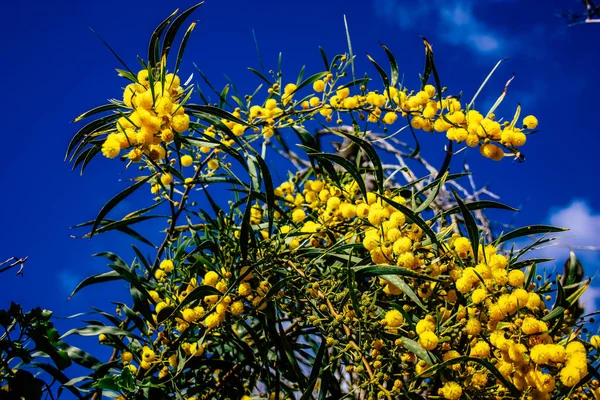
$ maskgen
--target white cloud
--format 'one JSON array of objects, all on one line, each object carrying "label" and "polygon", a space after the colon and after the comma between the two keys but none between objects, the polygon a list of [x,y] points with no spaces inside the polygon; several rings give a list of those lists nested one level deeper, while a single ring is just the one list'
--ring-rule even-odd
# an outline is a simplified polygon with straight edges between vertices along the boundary
[{"label": "white cloud", "polygon": [[600,277],[598,277],[598,269],[600,265],[600,250],[586,250],[585,247],[595,248],[600,246],[600,213],[592,209],[586,201],[576,199],[564,207],[552,209],[547,219],[548,224],[560,227],[568,228],[569,230],[558,235],[556,240],[549,245],[529,254],[526,258],[553,258],[557,261],[544,264],[550,268],[555,264],[557,273],[562,273],[563,264],[569,256],[569,252],[573,249],[584,268],[585,276],[593,278],[592,285],[583,296],[581,300],[585,307],[586,312],[597,311],[597,300],[600,295]]},{"label": "white cloud", "polygon": [[446,0],[431,0],[427,1],[411,0],[373,0],[377,15],[386,19],[391,23],[396,23],[401,29],[405,30],[417,28],[421,29],[426,28],[428,32],[420,32],[424,34],[436,33],[442,39],[456,46],[465,46],[479,53],[494,53],[506,46],[506,41],[483,21],[475,15],[475,7],[484,3],[471,0],[462,0],[458,1]]}]

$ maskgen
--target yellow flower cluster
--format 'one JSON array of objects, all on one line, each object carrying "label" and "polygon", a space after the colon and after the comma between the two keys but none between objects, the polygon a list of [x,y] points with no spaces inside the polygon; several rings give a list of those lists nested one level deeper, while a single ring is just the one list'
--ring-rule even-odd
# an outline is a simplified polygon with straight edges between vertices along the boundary
[{"label": "yellow flower cluster", "polygon": [[175,132],[181,133],[187,130],[190,120],[181,102],[184,91],[180,84],[179,76],[172,74],[158,74],[151,79],[148,69],[142,69],[137,75],[138,82],[129,84],[125,89],[123,95],[123,102],[126,107],[133,109],[130,113],[125,113],[117,120],[115,130],[108,134],[102,146],[102,154],[109,158],[116,158],[122,149],[130,149],[126,156],[133,161],[139,161],[144,154],[152,160],[158,160],[164,158],[166,151],[163,145],[172,142],[175,136]]},{"label": "yellow flower cluster", "polygon": [[[413,282],[408,286],[422,298],[438,303],[438,314],[429,314],[416,321],[406,321],[406,315],[396,308],[382,309],[380,324],[385,329],[371,336],[378,344],[372,352],[374,359],[372,367],[378,369],[384,365],[380,361],[390,335],[414,335],[421,349],[437,354],[444,362],[464,356],[491,361],[500,374],[520,392],[529,394],[535,399],[546,399],[558,389],[576,386],[588,373],[587,351],[578,340],[568,340],[551,333],[549,324],[543,319],[548,313],[544,299],[537,291],[536,283],[526,283],[525,273],[519,269],[510,269],[510,259],[491,245],[478,247],[478,262],[474,263],[473,245],[468,238],[455,235],[443,240],[444,244],[435,258],[431,247],[420,244],[424,239],[422,229],[408,221],[405,215],[387,203],[376,193],[359,194],[357,184],[347,175],[338,184],[326,179],[307,180],[300,185],[287,180],[274,190],[291,224],[281,226],[280,234],[284,237],[291,253],[304,249],[329,247],[341,243],[361,244],[370,256],[372,263],[399,266],[438,280],[434,282]],[[456,380],[446,382],[439,393],[444,399],[459,399],[466,392],[477,396],[487,389],[489,371],[469,362],[466,374],[459,363],[448,366]],[[383,276],[377,281],[384,298],[406,299],[406,293]],[[429,376],[427,369],[433,366],[422,360],[414,360],[408,351],[400,357],[414,367],[414,373]],[[331,314],[332,321],[353,324],[357,317],[345,306],[343,316]],[[308,285],[307,294],[319,300],[319,292],[327,292],[328,281],[322,281],[317,285]],[[265,221],[266,216],[261,207],[255,205],[251,211],[251,224],[259,225]],[[383,195],[402,205],[406,204],[405,199],[388,191]],[[323,311],[330,310],[330,306],[324,303],[319,309]],[[459,298],[466,299],[466,305],[460,305]],[[263,239],[269,238],[268,232],[263,232]],[[455,329],[457,322],[461,329]],[[409,330],[414,323],[414,331]]]}]

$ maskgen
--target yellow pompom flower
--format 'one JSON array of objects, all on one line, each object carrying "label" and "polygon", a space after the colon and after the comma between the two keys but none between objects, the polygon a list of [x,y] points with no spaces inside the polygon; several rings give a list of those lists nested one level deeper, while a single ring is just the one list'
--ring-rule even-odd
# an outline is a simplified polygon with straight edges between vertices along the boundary
[{"label": "yellow pompom flower", "polygon": [[394,123],[397,120],[398,116],[395,112],[387,112],[382,119],[384,123],[390,125]]},{"label": "yellow pompom flower", "polygon": [[462,389],[460,385],[457,383],[452,381],[446,383],[441,390],[442,394],[446,400],[455,400],[459,399],[462,395]]},{"label": "yellow pompom flower", "polygon": [[420,335],[425,332],[434,332],[436,328],[435,320],[433,318],[429,317],[425,317],[424,319],[419,320],[417,324],[415,329],[417,334]]},{"label": "yellow pompom flower", "polygon": [[600,337],[599,335],[595,335],[590,338],[590,344],[595,348],[599,348],[600,346]]},{"label": "yellow pompom flower", "polygon": [[140,149],[136,148],[132,149],[132,151],[131,149],[127,155],[128,159],[132,161],[138,161],[142,159],[143,153]]},{"label": "yellow pompom flower", "polygon": [[491,144],[485,144],[480,147],[480,152],[484,157],[489,158],[495,161],[499,161],[500,160],[504,157],[504,153],[502,149],[499,147],[495,145],[490,143]]},{"label": "yellow pompom flower", "polygon": [[159,266],[160,269],[164,270],[164,272],[168,274],[172,272],[174,268],[174,264],[172,260],[168,259],[161,261],[160,265]]},{"label": "yellow pompom flower", "polygon": [[321,81],[323,80],[318,80],[313,83],[313,90],[318,93],[320,93],[324,91],[325,87],[325,82]]},{"label": "yellow pompom flower", "polygon": [[232,315],[237,316],[241,315],[243,313],[244,309],[244,305],[242,301],[236,301],[231,304],[230,311]]},{"label": "yellow pompom flower", "polygon": [[404,322],[404,318],[401,312],[397,310],[393,310],[387,311],[384,319],[386,323],[386,326],[394,328],[401,326]]},{"label": "yellow pompom flower", "polygon": [[153,350],[148,347],[149,346],[144,346],[142,350],[142,357],[141,355],[142,360],[148,362],[152,362],[155,360],[156,356]]},{"label": "yellow pompom flower", "polygon": [[222,322],[220,316],[216,313],[212,313],[208,315],[204,321],[205,326],[209,329],[211,329],[217,327]]},{"label": "yellow pompom flower", "polygon": [[457,253],[461,258],[465,258],[469,256],[472,252],[472,248],[469,239],[462,237],[460,237],[455,240],[453,244],[454,248]]},{"label": "yellow pompom flower", "polygon": [[304,210],[300,208],[296,209],[292,212],[292,219],[293,221],[298,223],[304,221],[305,217],[306,219],[306,214]]},{"label": "yellow pompom flower", "polygon": [[208,271],[205,275],[202,283],[209,286],[215,286],[219,280],[219,276],[216,272],[212,271]]},{"label": "yellow pompom flower", "polygon": [[434,332],[428,331],[424,331],[419,337],[419,344],[426,350],[432,350],[436,348],[438,344],[439,340],[437,336]]},{"label": "yellow pompom flower", "polygon": [[485,358],[489,357],[490,353],[490,347],[488,343],[484,341],[479,341],[475,344],[476,345],[471,347],[470,356],[473,357],[481,358]]},{"label": "yellow pompom flower", "polygon": [[535,129],[538,125],[538,121],[536,117],[532,115],[527,115],[523,120],[523,124],[526,128],[531,129]]},{"label": "yellow pompom flower", "polygon": [[166,154],[165,150],[162,146],[153,144],[149,146],[148,151],[148,156],[151,160],[156,161],[164,158]]},{"label": "yellow pompom flower", "polygon": [[185,167],[191,166],[193,162],[193,158],[189,155],[183,155],[181,158],[181,165]]},{"label": "yellow pompom flower", "polygon": [[182,313],[183,318],[186,322],[191,323],[195,321],[198,317],[193,309],[187,308],[188,309],[184,309]]},{"label": "yellow pompom flower", "polygon": [[161,182],[164,186],[167,186],[171,184],[173,180],[173,178],[171,174],[169,173],[164,173],[166,174],[162,174],[160,178]]},{"label": "yellow pompom flower", "polygon": [[149,88],[149,76],[148,71],[147,69],[143,69],[138,72],[137,77],[138,82],[147,88],[148,86]]},{"label": "yellow pompom flower", "polygon": [[470,318],[467,322],[466,326],[465,327],[465,332],[470,335],[476,336],[480,333],[482,329],[481,324],[478,320],[474,318]]},{"label": "yellow pompom flower", "polygon": [[122,362],[125,364],[126,364],[130,363],[133,359],[133,355],[131,352],[127,351],[126,351],[122,353],[120,357]]},{"label": "yellow pompom flower", "polygon": [[488,381],[487,374],[480,372],[476,372],[472,377],[471,382],[474,386],[478,388],[484,388]]},{"label": "yellow pompom flower", "polygon": [[516,287],[522,286],[524,282],[525,275],[524,274],[521,270],[513,270],[508,273],[508,282],[511,286]]},{"label": "yellow pompom flower", "polygon": [[189,115],[185,114],[179,114],[181,115],[176,115],[172,118],[171,123],[171,128],[175,131],[179,133],[181,133],[187,130],[189,126],[190,120]]},{"label": "yellow pompom flower", "polygon": [[559,377],[564,386],[570,387],[575,386],[581,379],[580,373],[579,369],[573,366],[566,366],[559,372]]},{"label": "yellow pompom flower", "polygon": [[103,155],[108,158],[114,158],[118,156],[120,152],[121,148],[121,144],[120,143],[117,139],[113,137],[108,137],[104,142],[101,149]]},{"label": "yellow pompom flower", "polygon": [[474,290],[471,296],[471,300],[472,300],[474,304],[478,304],[482,302],[486,299],[487,295],[487,293],[485,289],[479,288]]}]

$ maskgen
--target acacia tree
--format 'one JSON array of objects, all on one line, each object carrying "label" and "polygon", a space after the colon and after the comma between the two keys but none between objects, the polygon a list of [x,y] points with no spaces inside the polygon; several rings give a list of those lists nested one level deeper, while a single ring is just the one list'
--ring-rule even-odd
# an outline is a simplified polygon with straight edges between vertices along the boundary
[{"label": "acacia tree", "polygon": [[[552,240],[544,235],[564,229],[537,224],[499,233],[483,213],[489,208],[513,210],[484,189],[477,190],[466,171],[450,174],[452,155],[462,147],[477,147],[483,156],[496,161],[524,158],[519,150],[539,125],[534,115],[521,118],[519,106],[510,121],[494,115],[507,90],[485,114],[474,107],[481,88],[469,102],[447,93],[437,72],[431,47],[425,39],[426,60],[420,88],[407,88],[399,80],[399,69],[393,53],[383,45],[390,72],[369,56],[378,76],[355,75],[352,51],[329,58],[321,48],[324,70],[288,79],[279,69],[267,74],[250,68],[261,82],[254,94],[242,96],[232,84],[209,95],[180,80],[178,74],[187,41],[196,23],[189,24],[173,60],[171,52],[177,33],[200,4],[165,19],[151,35],[147,58],[136,71],[125,65],[116,71],[125,79],[123,98],[84,113],[75,121],[89,120],[73,137],[66,154],[80,170],[100,156],[125,162],[133,184],[107,202],[94,220],[81,224],[90,237],[116,230],[132,239],[135,258],[129,262],[111,251],[96,255],[109,259],[108,271],[81,281],[72,295],[88,286],[117,280],[127,282],[132,301],[118,304],[117,312],[96,311],[104,319],[70,331],[49,343],[59,356],[89,368],[90,374],[65,381],[62,365],[46,371],[78,397],[210,399],[286,398],[445,398],[598,398],[597,348],[600,337],[587,335],[581,328],[592,317],[576,315],[576,303],[590,283],[583,280],[573,257],[561,279],[536,267],[547,260],[527,257],[531,250]],[[446,156],[438,169],[420,156],[418,141],[411,147],[397,138],[399,133],[417,138],[418,130],[447,135]],[[100,343],[113,349],[111,358],[103,362],[65,342],[70,335],[97,336]],[[134,192],[149,190],[148,203],[120,218],[111,217],[116,206]],[[165,238],[156,244],[134,229],[135,224],[152,219],[162,221]],[[268,162],[283,156],[290,161],[288,179],[275,183]],[[2,379],[9,394],[17,389],[5,355]],[[543,234],[521,250],[512,245],[515,239]]]}]

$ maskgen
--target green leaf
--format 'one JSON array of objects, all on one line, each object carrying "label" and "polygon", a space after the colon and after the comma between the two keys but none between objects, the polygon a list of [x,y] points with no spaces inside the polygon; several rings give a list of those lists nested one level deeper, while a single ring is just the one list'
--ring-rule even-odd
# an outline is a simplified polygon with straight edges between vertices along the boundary
[{"label": "green leaf", "polygon": [[415,341],[406,337],[401,337],[402,342],[402,346],[407,350],[415,354],[418,358],[423,360],[431,366],[434,366],[437,362],[432,353],[429,352],[423,349],[423,347]]},{"label": "green leaf", "polygon": [[152,34],[151,37],[148,48],[148,64],[150,68],[155,68],[160,58],[160,39],[164,31],[171,22],[172,18],[176,15],[179,10],[177,8],[175,11],[159,24]]},{"label": "green leaf", "polygon": [[369,78],[361,78],[353,80],[350,82],[340,86],[339,89],[345,88],[349,88],[358,85],[360,85],[368,83],[368,82],[372,80]]},{"label": "green leaf", "polygon": [[463,216],[464,223],[467,230],[468,235],[472,245],[473,251],[473,256],[476,265],[478,259],[479,237],[479,228],[473,216],[469,210],[465,205],[454,189],[452,192],[456,201],[457,202]]},{"label": "green leaf", "polygon": [[442,175],[442,176],[438,181],[436,178],[437,184],[430,193],[429,195],[421,205],[416,209],[413,211],[417,214],[423,211],[428,208],[431,203],[435,200],[441,188],[444,184],[448,176],[448,172],[447,172]]},{"label": "green leaf", "polygon": [[390,85],[394,87],[397,85],[399,77],[398,66],[398,64],[392,52],[383,44],[381,44],[381,45],[385,52],[388,58],[390,63],[391,75]]},{"label": "green leaf", "polygon": [[219,109],[223,109],[225,105],[227,102],[227,97],[229,90],[230,86],[226,84],[219,96],[220,97],[219,108]]},{"label": "green leaf", "polygon": [[172,24],[168,28],[163,41],[162,50],[162,56],[167,58],[172,44],[180,28],[188,17],[200,6],[204,4],[204,1],[203,1],[195,5],[182,12],[178,17],[174,19]]},{"label": "green leaf", "polygon": [[67,299],[69,300],[79,291],[85,287],[95,284],[100,283],[122,279],[121,275],[116,271],[107,272],[91,276],[86,278],[81,282],[80,282]]},{"label": "green leaf", "polygon": [[470,102],[467,107],[467,109],[471,109],[471,108],[474,104],[475,101],[479,94],[485,86],[495,71],[499,66],[502,62],[507,60],[509,59],[506,58],[499,60],[492,70],[491,71],[487,76],[475,94]]},{"label": "green leaf", "polygon": [[72,329],[68,331],[60,337],[61,340],[68,336],[75,334],[82,336],[97,336],[101,334],[109,335],[113,335],[124,336],[136,339],[143,342],[142,338],[126,330],[115,327],[109,326],[89,325],[83,328]]},{"label": "green leaf", "polygon": [[386,91],[389,91],[390,82],[387,74],[372,57],[367,54],[367,57],[373,64],[381,77],[382,80]]},{"label": "green leaf", "polygon": [[410,286],[402,279],[397,275],[383,275],[382,278],[391,283],[397,287],[402,290],[402,292],[408,296],[414,303],[424,311],[428,311],[424,304],[422,303],[420,299]]},{"label": "green leaf", "polygon": [[310,155],[320,160],[323,159],[333,162],[339,165],[345,169],[354,179],[359,187],[364,196],[366,197],[367,193],[366,187],[361,175],[356,167],[353,163],[338,155],[327,153],[310,153]]},{"label": "green leaf", "polygon": [[383,172],[383,168],[379,157],[376,151],[370,143],[363,139],[351,134],[341,130],[339,131],[332,130],[332,132],[341,134],[349,139],[354,143],[361,147],[367,155],[369,159],[373,164],[375,172],[375,175],[378,186],[380,192],[383,192],[384,178]]},{"label": "green leaf", "polygon": [[[107,129],[112,126],[116,127],[115,123],[119,117],[118,113],[113,115],[109,115],[96,120],[90,122],[81,128],[73,137],[68,145],[64,160],[66,161],[71,153],[75,148],[85,137],[89,137],[93,134]],[[76,151],[71,158],[70,161],[72,161],[79,151]]]},{"label": "green leaf", "polygon": [[125,63],[111,47],[101,36],[92,29],[90,27],[91,32],[99,39],[100,39],[102,43],[106,46],[117,59],[132,75],[137,76],[134,73]]},{"label": "green leaf", "polygon": [[294,90],[294,93],[297,92],[303,88],[326,76],[329,72],[321,72],[313,75],[309,77],[296,86],[298,87]]},{"label": "green leaf", "polygon": [[311,372],[307,382],[306,387],[300,399],[301,400],[307,400],[312,398],[314,388],[321,374],[322,367],[327,356],[326,351],[327,348],[325,340],[322,340],[321,344],[313,362]]},{"label": "green leaf", "polygon": [[256,75],[263,80],[271,87],[272,85],[271,81],[263,75],[263,74],[256,70],[252,68],[247,68]]},{"label": "green leaf", "polygon": [[192,22],[186,31],[183,38],[182,39],[178,52],[176,61],[174,69],[174,72],[178,72],[179,68],[179,66],[183,57],[188,40],[196,25],[196,22]]},{"label": "green leaf", "polygon": [[349,29],[346,17],[346,15],[344,15],[344,22],[347,41],[351,66],[352,77],[354,81],[356,78],[355,74],[354,61],[354,57],[353,52],[350,35]]},{"label": "green leaf", "polygon": [[530,225],[532,226],[527,226],[516,229],[506,234],[500,236],[496,241],[496,245],[501,243],[521,237],[526,236],[538,234],[557,232],[563,232],[568,230],[567,228],[563,228],[545,225]]},{"label": "green leaf", "polygon": [[430,238],[433,243],[439,246],[439,241],[436,235],[420,216],[416,214],[407,207],[396,202],[384,196],[377,194],[380,197],[385,201],[403,213],[406,217],[408,219],[422,229],[426,236]]},{"label": "green leaf", "polygon": [[434,281],[439,282],[439,279],[424,275],[403,267],[386,265],[371,265],[369,266],[361,266],[353,268],[354,272],[357,277],[368,276],[393,275],[403,276],[430,281]]},{"label": "green leaf", "polygon": [[262,157],[256,153],[248,156],[253,157],[258,164],[263,178],[263,182],[265,187],[265,191],[267,207],[268,225],[268,232],[270,233],[272,230],[273,222],[274,218],[275,204],[274,186],[270,171],[266,163]]},{"label": "green leaf", "polygon": [[453,154],[453,144],[452,140],[449,140],[446,148],[445,149],[446,155],[443,163],[439,170],[438,174],[436,178],[437,179],[449,170],[449,168]]},{"label": "green leaf", "polygon": [[76,118],[75,118],[73,122],[77,122],[83,119],[96,114],[108,111],[116,110],[118,109],[125,108],[124,105],[116,103],[110,103],[112,104],[108,104],[96,107],[82,114]]},{"label": "green leaf", "polygon": [[116,206],[123,200],[156,175],[157,174],[153,174],[143,178],[137,182],[115,196],[104,205],[97,216],[90,233],[90,239],[95,234],[101,220]]},{"label": "green leaf", "polygon": [[422,84],[423,88],[426,84],[428,80],[431,73],[433,73],[437,94],[438,99],[441,103],[442,99],[442,87],[440,79],[435,66],[433,50],[431,44],[423,36],[423,41],[425,46],[426,54],[426,61]]},{"label": "green leaf", "polygon": [[327,58],[326,54],[323,48],[319,46],[320,53],[325,66],[325,69],[328,71],[330,71],[329,62]]},{"label": "green leaf", "polygon": [[[468,210],[472,211],[476,210],[492,208],[497,209],[501,209],[518,212],[519,210],[515,208],[506,205],[499,202],[487,200],[481,200],[468,203],[463,203]],[[458,205],[438,214],[434,219],[442,218],[455,213],[456,213],[462,210]]]}]

